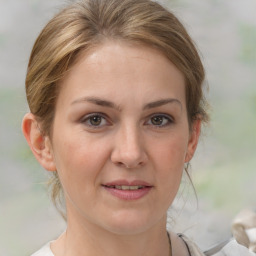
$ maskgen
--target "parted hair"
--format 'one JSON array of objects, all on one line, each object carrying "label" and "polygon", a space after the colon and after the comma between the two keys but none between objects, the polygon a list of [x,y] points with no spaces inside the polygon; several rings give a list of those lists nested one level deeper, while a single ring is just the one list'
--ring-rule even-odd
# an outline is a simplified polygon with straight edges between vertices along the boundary
[{"label": "parted hair", "polygon": [[[143,44],[157,49],[163,54],[181,71],[184,76],[186,85],[186,102],[188,121],[191,128],[194,119],[200,119],[204,122],[208,121],[207,105],[203,91],[203,83],[205,76],[204,68],[197,50],[192,40],[184,27],[174,14],[156,2],[149,0],[80,0],[67,6],[51,19],[41,32],[34,45],[31,54],[28,66],[26,80],[26,92],[28,104],[31,112],[36,117],[43,135],[51,137],[52,126],[54,120],[56,100],[61,89],[61,82],[60,82],[81,54],[103,43],[107,40],[120,40],[136,44]],[[50,181],[51,187],[51,195],[54,203],[57,204],[62,195],[62,188],[58,176],[57,170]]]}]

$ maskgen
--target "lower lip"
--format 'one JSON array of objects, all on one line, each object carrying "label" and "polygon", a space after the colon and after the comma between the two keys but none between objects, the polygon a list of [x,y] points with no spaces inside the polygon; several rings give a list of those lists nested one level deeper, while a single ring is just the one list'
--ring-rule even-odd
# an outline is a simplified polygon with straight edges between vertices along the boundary
[{"label": "lower lip", "polygon": [[152,188],[153,187],[146,187],[141,189],[133,190],[123,190],[107,187],[104,186],[104,190],[105,189],[109,192],[114,196],[120,199],[125,200],[137,200],[145,196],[149,193]]}]

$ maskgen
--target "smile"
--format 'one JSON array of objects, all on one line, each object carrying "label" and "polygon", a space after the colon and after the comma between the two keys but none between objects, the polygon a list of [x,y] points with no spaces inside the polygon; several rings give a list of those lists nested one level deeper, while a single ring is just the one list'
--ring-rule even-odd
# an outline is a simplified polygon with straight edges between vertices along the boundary
[{"label": "smile", "polygon": [[148,182],[140,181],[136,181],[130,182],[122,180],[123,181],[118,180],[120,181],[115,181],[110,183],[104,184],[102,184],[102,186],[105,190],[108,193],[116,198],[123,200],[129,201],[133,200],[137,200],[142,198],[149,194],[153,187],[152,185],[147,183]]},{"label": "smile", "polygon": [[145,188],[147,186],[135,186],[119,185],[114,185],[112,186],[105,186],[105,187],[121,190],[136,190]]}]

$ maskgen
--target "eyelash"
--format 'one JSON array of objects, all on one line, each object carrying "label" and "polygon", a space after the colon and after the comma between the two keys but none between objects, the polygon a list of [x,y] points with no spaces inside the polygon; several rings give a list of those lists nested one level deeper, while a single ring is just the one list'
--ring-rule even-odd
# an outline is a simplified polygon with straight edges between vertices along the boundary
[{"label": "eyelash", "polygon": [[[94,125],[88,122],[92,121],[91,120],[91,118],[96,117],[100,117],[101,119],[101,123],[103,118],[105,120],[107,121],[105,122],[111,123],[109,122],[108,122],[106,116],[102,113],[92,113],[88,115],[86,115],[86,116],[82,118],[81,122],[84,124],[85,124],[91,128],[94,129],[98,129],[102,128],[102,125]],[[107,124],[107,125],[108,126],[110,124]]]},{"label": "eyelash", "polygon": [[[102,113],[92,113],[82,118],[81,123],[82,123],[93,129],[99,129],[105,126],[108,126],[112,124],[108,121],[106,116]],[[158,113],[150,116],[148,122],[147,120],[146,125],[151,126],[158,129],[166,127],[174,123],[174,121],[172,117],[168,115],[160,113]],[[160,118],[166,122],[165,124],[156,125],[152,124],[152,119],[155,118]],[[92,119],[90,118],[96,118],[94,117],[99,117],[100,119],[100,124],[98,125],[94,125],[91,123]],[[101,124],[103,119],[109,124]],[[147,124],[150,122],[151,122],[151,124]]]},{"label": "eyelash", "polygon": [[159,117],[163,119],[165,119],[166,123],[162,125],[161,123],[161,125],[147,124],[153,126],[154,128],[158,128],[157,129],[166,127],[174,123],[174,119],[169,115],[164,114],[160,113],[157,114],[155,114],[151,116],[150,117],[148,122],[150,121],[152,124],[152,119],[155,118],[159,118]]}]

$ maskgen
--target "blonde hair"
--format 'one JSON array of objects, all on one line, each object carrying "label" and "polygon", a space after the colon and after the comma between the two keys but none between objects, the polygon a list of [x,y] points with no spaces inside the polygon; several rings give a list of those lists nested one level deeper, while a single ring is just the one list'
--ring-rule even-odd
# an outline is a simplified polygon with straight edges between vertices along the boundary
[{"label": "blonde hair", "polygon": [[[44,135],[51,136],[51,130],[54,118],[56,100],[60,89],[59,82],[77,59],[79,54],[96,46],[102,43],[107,39],[122,40],[134,43],[144,44],[155,48],[162,52],[184,75],[186,83],[186,103],[189,123],[191,128],[192,121],[199,118],[205,122],[209,119],[206,109],[206,103],[203,92],[203,83],[205,75],[203,66],[196,48],[186,30],[177,18],[169,11],[164,8],[159,4],[150,0],[83,0],[72,4],[65,8],[49,21],[38,37],[33,47],[28,66],[26,81],[26,88],[27,100],[31,111],[37,118]],[[57,171],[51,181],[53,202],[56,204],[58,199],[61,198],[62,190]]]}]

